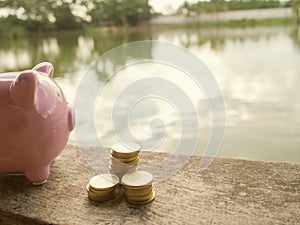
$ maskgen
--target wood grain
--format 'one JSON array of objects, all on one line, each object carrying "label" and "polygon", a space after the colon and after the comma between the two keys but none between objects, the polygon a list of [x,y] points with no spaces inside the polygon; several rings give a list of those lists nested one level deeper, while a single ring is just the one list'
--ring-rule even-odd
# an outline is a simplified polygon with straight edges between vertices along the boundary
[{"label": "wood grain", "polygon": [[[0,176],[0,224],[76,224],[80,225],[99,224],[300,224],[300,165],[296,164],[267,162],[217,158],[209,168],[202,172],[198,171],[200,157],[195,156],[191,158],[186,166],[168,179],[155,185],[157,197],[153,203],[145,206],[136,206],[128,204],[122,195],[109,202],[103,203],[92,202],[88,200],[85,187],[91,177],[96,174],[85,162],[82,158],[78,148],[74,146],[67,146],[64,151],[54,162],[51,169],[51,175],[47,183],[41,186],[35,187],[22,176]],[[157,153],[145,152],[140,156],[142,165],[149,165],[169,156],[165,153]]]}]

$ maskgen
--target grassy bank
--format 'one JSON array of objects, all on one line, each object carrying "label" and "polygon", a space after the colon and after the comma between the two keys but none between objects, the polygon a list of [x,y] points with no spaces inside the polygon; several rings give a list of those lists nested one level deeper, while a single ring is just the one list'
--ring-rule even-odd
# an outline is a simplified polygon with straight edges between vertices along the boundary
[{"label": "grassy bank", "polygon": [[224,27],[231,28],[242,28],[246,27],[263,26],[280,26],[285,25],[290,26],[295,24],[295,20],[291,18],[287,18],[281,19],[273,18],[275,19],[265,19],[261,20],[249,19],[234,20],[221,22],[204,22],[198,23],[200,22],[188,23],[172,24],[154,25],[152,26],[173,29],[179,29],[192,27],[193,28],[197,27],[202,28]]},{"label": "grassy bank", "polygon": [[[213,28],[218,27],[237,28],[241,28],[259,26],[280,26],[285,25],[289,26],[295,24],[295,20],[292,18],[277,19],[276,18],[272,19],[262,19],[264,20],[246,19],[236,20],[220,22],[203,22],[171,24],[150,25],[157,28],[170,29],[196,28]],[[87,32],[89,33],[94,31],[92,30],[97,30],[98,33],[100,29],[103,33],[119,30],[128,30],[126,29],[135,30],[139,30],[143,25],[134,27],[102,27],[86,26],[85,28],[73,30],[60,30],[42,31],[44,32],[38,31],[29,31],[25,29],[20,26],[16,27],[17,26],[8,27],[5,31],[0,33],[0,39],[16,39],[21,38],[25,36],[34,34],[37,35],[51,35],[59,33],[78,32]]]}]

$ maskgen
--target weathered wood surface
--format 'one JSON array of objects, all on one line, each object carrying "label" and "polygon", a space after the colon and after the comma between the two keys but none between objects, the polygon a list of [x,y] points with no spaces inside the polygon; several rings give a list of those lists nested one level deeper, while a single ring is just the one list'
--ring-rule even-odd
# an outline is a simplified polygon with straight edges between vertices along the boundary
[{"label": "weathered wood surface", "polygon": [[[77,147],[68,146],[52,165],[52,172],[47,184],[35,187],[23,177],[16,177],[0,176],[0,224],[77,224],[81,225],[96,224],[300,224],[300,165],[296,164],[265,162],[230,159],[216,159],[208,169],[200,173],[198,169],[200,157],[193,157],[185,167],[169,179],[155,185],[157,197],[153,203],[145,206],[135,206],[128,204],[121,195],[112,201],[104,203],[97,203],[88,200],[85,187],[88,181],[95,173],[83,160]],[[165,157],[165,153],[142,153],[141,160],[143,164],[150,164]]]}]

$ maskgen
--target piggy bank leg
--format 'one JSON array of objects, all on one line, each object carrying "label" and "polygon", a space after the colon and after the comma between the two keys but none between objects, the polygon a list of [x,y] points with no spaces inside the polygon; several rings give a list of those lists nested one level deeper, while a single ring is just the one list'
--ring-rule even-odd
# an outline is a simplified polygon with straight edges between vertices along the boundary
[{"label": "piggy bank leg", "polygon": [[35,168],[35,170],[33,171],[26,172],[25,175],[29,181],[30,180],[34,185],[40,185],[46,183],[48,178],[50,174],[50,165],[47,165],[47,166],[40,168]]}]

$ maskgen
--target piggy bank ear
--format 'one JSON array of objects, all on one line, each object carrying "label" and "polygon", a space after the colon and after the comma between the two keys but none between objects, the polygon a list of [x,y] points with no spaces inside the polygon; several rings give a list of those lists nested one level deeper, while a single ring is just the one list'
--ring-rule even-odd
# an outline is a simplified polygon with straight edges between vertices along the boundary
[{"label": "piggy bank ear", "polygon": [[45,74],[49,77],[52,78],[53,76],[54,68],[52,64],[48,62],[44,62],[40,63],[33,68],[33,70],[44,73]]},{"label": "piggy bank ear", "polygon": [[15,105],[18,106],[25,108],[31,108],[35,107],[36,103],[36,91],[38,83],[38,74],[34,71],[28,70],[30,71],[25,71],[20,74],[12,84],[10,92],[10,94],[12,98]]}]

